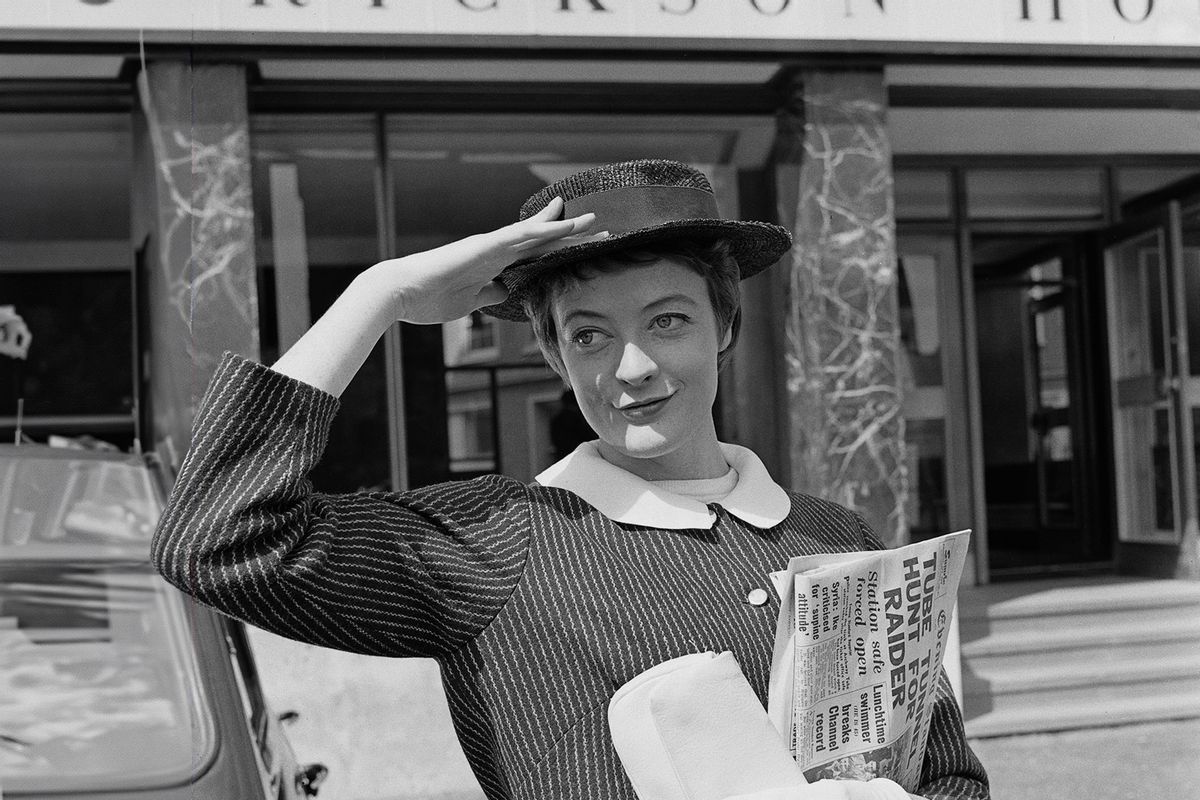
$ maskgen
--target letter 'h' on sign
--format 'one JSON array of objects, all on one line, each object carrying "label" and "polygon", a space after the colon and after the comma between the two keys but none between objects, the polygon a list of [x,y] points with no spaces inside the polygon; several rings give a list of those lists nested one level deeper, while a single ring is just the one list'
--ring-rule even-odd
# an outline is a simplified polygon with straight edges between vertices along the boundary
[{"label": "letter 'h' on sign", "polygon": [[[1037,0],[1021,0],[1021,20],[1028,21],[1032,20],[1031,11],[1031,4]],[[1052,13],[1052,19],[1055,21],[1062,21],[1060,0],[1042,0],[1043,2],[1047,1],[1051,3]]]}]

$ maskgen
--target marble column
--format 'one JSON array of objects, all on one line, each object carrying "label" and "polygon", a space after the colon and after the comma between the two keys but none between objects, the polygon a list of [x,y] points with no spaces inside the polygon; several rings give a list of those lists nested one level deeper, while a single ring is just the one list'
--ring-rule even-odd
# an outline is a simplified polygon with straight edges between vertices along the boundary
[{"label": "marble column", "polygon": [[234,65],[192,65],[185,62],[151,62],[139,78],[140,115],[144,121],[137,140],[141,187],[135,194],[135,217],[141,220],[143,309],[148,314],[149,394],[154,446],[180,456],[186,449],[196,405],[224,349],[252,358],[259,358],[259,335],[245,68]]},{"label": "marble column", "polygon": [[900,349],[891,156],[885,121],[886,101],[881,71],[814,71],[801,74],[791,104],[782,108],[775,152],[781,218],[792,225],[795,241],[788,268],[782,275],[787,301],[785,352],[792,483],[796,489],[838,502],[859,512],[889,546],[908,541],[904,510],[908,489],[900,384],[896,367]]}]

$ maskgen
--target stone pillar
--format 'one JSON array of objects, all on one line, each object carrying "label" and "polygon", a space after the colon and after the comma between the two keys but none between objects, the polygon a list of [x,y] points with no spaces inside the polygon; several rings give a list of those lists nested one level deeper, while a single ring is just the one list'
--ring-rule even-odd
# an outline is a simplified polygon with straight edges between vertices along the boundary
[{"label": "stone pillar", "polygon": [[148,316],[146,352],[152,445],[179,459],[188,446],[195,407],[224,349],[252,358],[260,357],[245,69],[234,65],[193,65],[183,62],[154,62],[138,77],[141,121],[136,142],[140,185],[134,197],[137,240],[142,243],[140,263],[143,292],[140,312]]},{"label": "stone pillar", "polygon": [[861,513],[888,546],[907,542],[907,528],[903,514],[908,490],[901,397],[897,366],[900,349],[891,156],[885,123],[886,101],[881,71],[803,72],[791,104],[782,108],[776,152],[781,218],[791,225],[795,239],[789,267],[782,275],[788,300],[785,347],[792,483],[797,490],[832,500]]}]

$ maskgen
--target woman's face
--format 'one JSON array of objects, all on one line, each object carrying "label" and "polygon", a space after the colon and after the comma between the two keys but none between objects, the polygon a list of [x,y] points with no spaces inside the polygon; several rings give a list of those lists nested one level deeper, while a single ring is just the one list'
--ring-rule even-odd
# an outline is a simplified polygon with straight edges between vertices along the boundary
[{"label": "woman's face", "polygon": [[603,272],[569,286],[553,298],[552,308],[561,354],[568,378],[586,420],[599,437],[604,458],[648,479],[679,479],[723,475],[726,467],[718,446],[711,413],[717,390],[717,355],[730,336],[720,337],[705,278],[689,267],[665,258],[656,263]]}]

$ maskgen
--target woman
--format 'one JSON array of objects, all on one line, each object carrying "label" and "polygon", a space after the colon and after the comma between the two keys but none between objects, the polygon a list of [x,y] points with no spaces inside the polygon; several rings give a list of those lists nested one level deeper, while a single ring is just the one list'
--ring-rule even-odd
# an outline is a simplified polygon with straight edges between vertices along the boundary
[{"label": "woman", "polygon": [[[861,520],[842,507],[782,490],[750,451],[718,442],[712,420],[718,369],[731,350],[738,331],[737,280],[772,264],[790,243],[786,230],[762,223],[719,221],[711,189],[701,173],[676,162],[640,161],[599,167],[552,184],[527,202],[518,223],[422,253],[378,264],[363,272],[320,320],[271,369],[227,354],[210,383],[195,422],[193,442],[155,537],[154,554],[160,569],[176,586],[227,613],[290,638],[373,655],[433,657],[439,661],[456,732],[488,798],[633,798],[609,739],[605,711],[614,690],[644,669],[689,652],[732,650],[760,699],[765,697],[777,607],[766,576],[796,555],[880,546]],[[402,493],[317,494],[305,477],[320,455],[340,395],[381,334],[398,319],[437,324],[481,308],[504,319],[531,318],[549,364],[568,382],[597,436],[527,485],[498,475]],[[958,711],[943,679],[926,758],[923,792],[929,797],[987,797],[987,779],[964,740]],[[861,784],[836,783],[836,797],[854,797]]]}]

